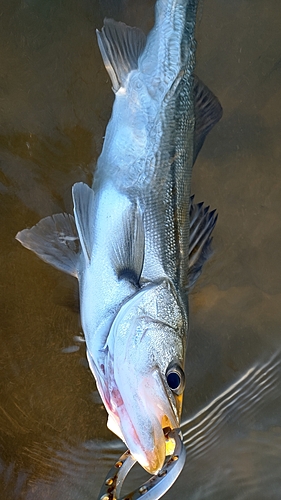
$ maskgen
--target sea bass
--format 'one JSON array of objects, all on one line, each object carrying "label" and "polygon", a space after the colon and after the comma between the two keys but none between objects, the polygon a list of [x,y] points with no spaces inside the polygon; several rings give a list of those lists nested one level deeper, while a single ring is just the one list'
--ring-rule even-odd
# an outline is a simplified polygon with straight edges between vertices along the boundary
[{"label": "sea bass", "polygon": [[97,163],[92,188],[80,182],[73,186],[74,217],[64,213],[45,218],[32,228],[21,231],[15,238],[45,261],[77,278],[79,282],[81,320],[86,340],[88,361],[108,414],[108,427],[125,442],[136,460],[149,472],[155,474],[162,468],[166,454],[165,428],[179,428],[185,379],[184,372],[188,319],[188,290],[200,273],[204,262],[210,254],[211,234],[217,217],[201,204],[190,203],[190,186],[192,166],[208,132],[221,116],[221,108],[217,99],[198,79],[194,79],[195,49],[194,33],[198,0],[158,0],[156,4],[155,25],[147,38],[141,30],[107,19],[101,32],[97,32],[99,46],[105,66],[110,76],[115,97],[112,116],[107,128],[102,151]]}]

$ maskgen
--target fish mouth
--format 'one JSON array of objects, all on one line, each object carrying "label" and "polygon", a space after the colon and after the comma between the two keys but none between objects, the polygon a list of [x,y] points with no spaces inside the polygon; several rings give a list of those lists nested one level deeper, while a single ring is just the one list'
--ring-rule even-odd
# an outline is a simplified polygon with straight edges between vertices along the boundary
[{"label": "fish mouth", "polygon": [[145,378],[138,385],[137,391],[132,399],[132,391],[121,394],[122,396],[123,404],[118,407],[118,430],[111,419],[108,420],[108,427],[121,437],[122,436],[132,455],[145,470],[151,474],[157,474],[163,467],[167,455],[172,455],[175,448],[175,441],[169,437],[170,431],[179,427],[179,419],[176,408],[171,403],[164,385],[159,374],[156,371],[150,379]]},{"label": "fish mouth", "polygon": [[[153,428],[150,433],[147,427],[147,439],[141,439],[136,434],[133,434],[133,439],[130,444],[128,443],[131,454],[146,471],[151,474],[157,474],[163,467],[167,456],[173,454],[175,447],[175,443],[174,439],[169,437],[171,430],[175,428],[169,420],[166,414],[162,419],[162,426],[160,422],[154,424]],[[168,427],[167,425],[168,420],[170,425]]]},{"label": "fish mouth", "polygon": [[98,388],[109,415],[107,425],[110,430],[126,443],[132,455],[149,474],[157,474],[163,467],[166,457],[173,454],[176,442],[168,436],[171,431],[180,427],[179,422],[181,414],[182,400],[182,395],[175,397],[173,402],[159,370],[156,369],[143,377],[135,376],[123,378],[113,382],[114,387],[109,393],[93,362],[91,355],[87,352],[90,367],[96,378]]}]

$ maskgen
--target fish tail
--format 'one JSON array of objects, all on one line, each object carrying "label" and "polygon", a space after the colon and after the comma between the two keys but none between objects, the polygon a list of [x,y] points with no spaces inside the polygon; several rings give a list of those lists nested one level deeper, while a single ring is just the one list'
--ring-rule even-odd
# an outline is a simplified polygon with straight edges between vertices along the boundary
[{"label": "fish tail", "polygon": [[198,0],[158,0],[155,9],[155,25],[148,36],[146,47],[140,59],[143,70],[156,78],[158,77],[169,83],[175,79],[179,72],[179,68],[183,68],[188,65],[192,74],[194,64],[192,57],[195,51],[194,36]]}]

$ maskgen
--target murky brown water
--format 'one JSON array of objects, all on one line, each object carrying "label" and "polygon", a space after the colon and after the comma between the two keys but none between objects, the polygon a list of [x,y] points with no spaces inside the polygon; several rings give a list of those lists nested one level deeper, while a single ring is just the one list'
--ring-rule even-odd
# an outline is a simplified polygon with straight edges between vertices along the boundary
[{"label": "murky brown water", "polygon": [[[106,427],[106,414],[97,395],[94,382],[86,363],[78,312],[77,287],[75,280],[51,268],[19,245],[14,238],[17,231],[34,224],[42,217],[56,212],[71,211],[71,185],[77,181],[91,182],[93,166],[101,149],[103,133],[110,114],[113,97],[97,46],[94,29],[101,26],[104,15],[112,16],[148,30],[153,22],[153,0],[0,0],[0,122],[1,314],[0,497],[6,500],[28,499],[79,500],[95,499],[104,476],[123,448]],[[193,188],[197,201],[203,200],[218,209],[219,217],[214,236],[214,256],[208,264],[190,299],[191,327],[187,364],[187,386],[184,411],[184,431],[188,453],[186,468],[165,499],[212,500],[257,500],[281,498],[281,216],[280,138],[281,134],[281,4],[279,0],[238,0],[234,1],[206,0],[202,6],[198,32],[197,73],[219,97],[224,108],[224,117],[208,138],[194,169]]]}]

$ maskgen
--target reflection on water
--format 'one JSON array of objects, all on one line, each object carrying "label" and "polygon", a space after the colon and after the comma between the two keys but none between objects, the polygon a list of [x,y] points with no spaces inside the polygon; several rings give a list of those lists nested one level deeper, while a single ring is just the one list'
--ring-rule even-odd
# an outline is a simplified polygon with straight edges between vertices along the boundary
[{"label": "reflection on water", "polygon": [[274,356],[266,363],[252,367],[237,381],[193,417],[183,422],[182,423],[182,429],[189,460],[196,458],[200,455],[205,453],[208,448],[218,444],[221,440],[224,425],[229,424],[231,420],[235,425],[239,419],[239,425],[245,424],[245,421],[251,419],[254,415],[256,420],[259,413],[264,406],[268,406],[270,399],[274,401],[278,395],[278,383],[280,375],[281,365],[281,359],[280,354]]},{"label": "reflection on water", "polygon": [[[1,499],[95,499],[105,474],[124,448],[106,428],[106,417],[85,359],[85,351],[79,319],[76,281],[46,265],[13,240],[16,233],[52,213],[71,210],[71,185],[78,180],[90,182],[94,165],[101,148],[104,130],[110,114],[113,97],[96,43],[94,29],[101,26],[103,16],[112,16],[148,30],[153,22],[153,0],[12,0],[1,5],[0,27],[0,122],[1,320],[0,481]],[[281,498],[281,357],[280,353],[281,297],[280,260],[281,230],[281,198],[280,155],[281,115],[279,103],[281,98],[280,27],[281,4],[276,0],[270,2],[243,0],[228,2],[212,1],[203,3],[198,30],[198,74],[221,99],[225,115],[208,138],[194,170],[193,187],[196,197],[218,208],[219,218],[214,236],[214,253],[190,299],[191,328],[187,359],[187,381],[183,427],[188,454],[185,468],[178,481],[165,498],[227,500]],[[128,477],[128,488],[136,486]]]},{"label": "reflection on water", "polygon": [[[280,496],[281,478],[280,454],[281,440],[280,411],[281,403],[280,389],[281,369],[281,356],[280,351],[264,363],[257,363],[247,371],[234,383],[203,408],[182,423],[182,428],[187,454],[187,462],[182,476],[169,495],[177,495],[181,499],[184,491],[185,498],[197,499],[224,498],[266,498],[269,493],[274,498]],[[28,459],[29,468],[17,468],[14,461],[8,465],[1,461],[2,476],[5,490],[10,498],[58,498],[63,494],[72,499],[85,498],[94,498],[98,494],[101,475],[118,459],[124,448],[118,440],[107,441],[99,438],[77,443],[72,445],[57,438],[55,449],[43,441],[27,444],[21,449],[22,460]],[[144,471],[139,470],[127,479],[126,488],[132,490],[145,479]]]},{"label": "reflection on water", "polygon": [[[281,438],[280,413],[277,409],[281,402],[280,392],[281,359],[280,352],[265,363],[257,364],[250,369],[237,381],[202,410],[182,424],[188,460],[187,467],[189,475],[190,498],[265,498],[270,494],[280,495],[281,477],[280,452]],[[194,479],[197,470],[200,470],[200,486]]]}]

